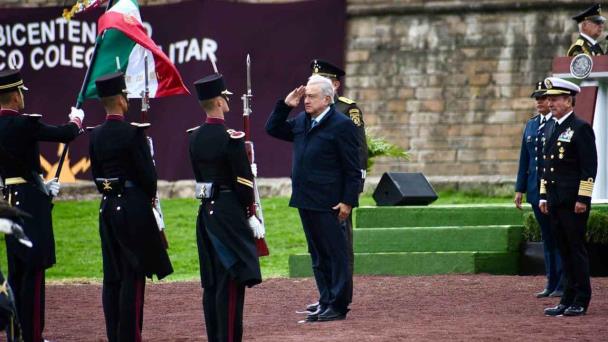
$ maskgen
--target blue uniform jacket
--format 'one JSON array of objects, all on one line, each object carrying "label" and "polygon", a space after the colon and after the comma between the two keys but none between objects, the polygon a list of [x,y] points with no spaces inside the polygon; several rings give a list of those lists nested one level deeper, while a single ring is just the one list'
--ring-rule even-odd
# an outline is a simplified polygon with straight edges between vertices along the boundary
[{"label": "blue uniform jacket", "polygon": [[541,116],[537,114],[527,122],[523,133],[515,191],[525,193],[527,202],[537,206],[540,200],[539,187],[543,165],[542,157],[544,144],[543,139],[548,139],[550,132],[554,126],[554,119],[551,117],[539,135],[538,128],[540,124]]},{"label": "blue uniform jacket", "polygon": [[339,114],[333,106],[317,126],[310,130],[311,119],[309,115],[303,112],[290,119],[286,119],[293,108],[286,105],[284,101],[279,100],[266,125],[266,130],[270,136],[283,140],[293,142],[292,177],[292,194],[290,202],[290,206],[302,209],[325,211],[331,211],[331,208],[341,202],[354,207],[358,205],[358,193],[361,180],[359,156],[359,142],[355,125],[347,116]]}]

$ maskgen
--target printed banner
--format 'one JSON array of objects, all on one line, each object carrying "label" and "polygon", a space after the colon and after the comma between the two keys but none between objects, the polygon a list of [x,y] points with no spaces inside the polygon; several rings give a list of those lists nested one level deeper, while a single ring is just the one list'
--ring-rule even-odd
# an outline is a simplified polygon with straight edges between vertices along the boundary
[{"label": "printed banner", "polygon": [[[251,117],[252,135],[255,146],[259,177],[289,176],[291,167],[291,145],[269,137],[264,130],[265,123],[277,100],[284,97],[297,86],[305,83],[310,74],[309,63],[314,58],[325,59],[343,66],[346,13],[346,0],[317,0],[280,4],[250,4],[213,0],[199,0],[167,5],[141,7],[141,16],[148,33],[176,66],[191,94],[152,99],[149,120],[153,126],[147,132],[154,140],[156,162],[159,178],[167,180],[194,179],[189,161],[187,129],[200,125],[204,120],[204,114],[197,101],[193,82],[213,72],[211,60],[215,61],[220,72],[224,75],[228,89],[235,94],[229,103],[231,111],[226,115],[227,127],[242,130],[242,103],[240,99],[246,88],[246,54],[251,54],[252,63],[253,113]],[[102,7],[77,15],[70,22],[61,17],[64,7],[27,8],[5,8],[0,11],[0,71],[14,65],[21,69],[28,91],[25,95],[25,113],[41,113],[46,124],[61,124],[68,121],[69,108],[75,104],[96,40],[97,20],[103,12]],[[88,158],[88,137],[86,132],[70,145],[70,151],[62,172],[62,182],[90,179],[90,162]],[[42,143],[42,166],[48,175],[54,175],[62,148],[56,143]],[[84,104],[86,127],[102,124],[105,114],[98,100],[87,100]],[[126,120],[139,122],[141,103],[132,99]]]}]

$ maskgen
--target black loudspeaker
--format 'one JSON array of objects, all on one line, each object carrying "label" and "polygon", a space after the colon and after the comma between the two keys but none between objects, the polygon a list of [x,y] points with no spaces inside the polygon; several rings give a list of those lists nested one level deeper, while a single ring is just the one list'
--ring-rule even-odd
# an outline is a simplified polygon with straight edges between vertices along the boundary
[{"label": "black loudspeaker", "polygon": [[427,205],[435,201],[438,197],[435,191],[422,173],[403,173],[389,172],[383,174],[373,194],[373,198],[378,206],[422,205]]}]

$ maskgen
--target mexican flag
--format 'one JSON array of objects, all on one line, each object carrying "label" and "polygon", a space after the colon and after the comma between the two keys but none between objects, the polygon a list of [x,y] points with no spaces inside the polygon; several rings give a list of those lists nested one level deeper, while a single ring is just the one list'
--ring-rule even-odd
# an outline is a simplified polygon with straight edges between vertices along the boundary
[{"label": "mexican flag", "polygon": [[145,87],[145,67],[144,56],[147,56],[149,97],[153,98],[183,94],[189,94],[177,69],[169,59],[147,34],[141,20],[137,0],[119,0],[101,16],[98,22],[98,49],[96,58],[91,68],[91,74],[84,98],[97,98],[95,80],[103,75],[121,70],[125,75],[125,79],[130,98],[141,98]]}]

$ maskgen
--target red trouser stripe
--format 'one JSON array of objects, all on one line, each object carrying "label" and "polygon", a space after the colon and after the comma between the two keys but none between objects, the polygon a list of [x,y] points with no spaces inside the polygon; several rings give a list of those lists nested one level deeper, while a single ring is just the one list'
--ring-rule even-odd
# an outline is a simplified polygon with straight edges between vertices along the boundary
[{"label": "red trouser stripe", "polygon": [[36,341],[42,341],[41,313],[41,293],[43,270],[41,270],[36,273],[35,278],[34,292],[33,319],[32,323],[33,333],[32,338]]},{"label": "red trouser stripe", "polygon": [[143,306],[143,280],[139,279],[135,281],[136,294],[135,292],[135,342],[142,342],[141,329],[140,323],[141,321],[141,313]]},{"label": "red trouser stripe", "polygon": [[236,314],[236,309],[237,293],[236,284],[233,279],[229,279],[228,284],[228,342],[234,342],[234,334]]}]

